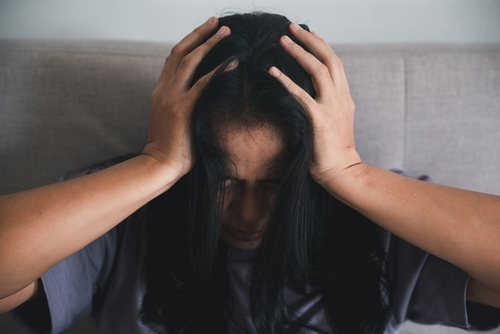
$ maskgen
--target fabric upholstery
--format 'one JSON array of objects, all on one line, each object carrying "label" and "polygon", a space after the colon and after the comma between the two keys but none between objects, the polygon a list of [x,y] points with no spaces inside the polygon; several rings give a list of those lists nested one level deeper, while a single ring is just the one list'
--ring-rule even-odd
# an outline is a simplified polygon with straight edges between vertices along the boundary
[{"label": "fabric upholstery", "polygon": [[[171,45],[137,42],[69,41],[15,41],[5,40],[0,42],[0,161],[0,193],[8,193],[57,181],[60,175],[106,158],[128,152],[139,152],[145,143],[149,110],[149,99]],[[412,175],[429,174],[439,183],[500,194],[500,174],[495,171],[500,163],[500,67],[500,45],[426,45],[376,46],[334,46],[344,64],[356,106],[356,142],[363,160],[382,167],[404,169]]]},{"label": "fabric upholstery", "polygon": [[[0,194],[10,193],[54,182],[63,174],[120,154],[140,151],[145,143],[150,106],[149,99],[171,45],[139,42],[69,41],[27,41],[1,40],[0,46]],[[344,64],[356,107],[356,143],[363,160],[381,167],[403,169],[413,176],[428,174],[438,183],[491,193],[500,194],[500,107],[500,44],[488,45],[390,45],[334,46]],[[0,316],[0,330],[3,322]]]},{"label": "fabric upholstery", "polygon": [[57,181],[64,173],[106,158],[127,152],[139,152],[145,143],[150,106],[149,97],[155,85],[168,49],[158,52],[145,53],[140,44],[136,44],[133,50],[120,49],[119,44],[116,51],[108,45],[97,43],[89,47],[75,43],[55,43],[3,42],[0,46],[0,108],[1,112],[0,171],[0,190],[3,194]]},{"label": "fabric upholstery", "polygon": [[416,55],[407,57],[408,85],[407,110],[407,146],[405,165],[409,173],[432,173],[432,177],[442,183],[468,189],[499,194],[500,190],[500,174],[498,170],[500,163],[500,54],[499,50],[486,51],[472,50],[468,52],[457,53],[451,52],[436,52],[431,59],[426,55]]}]

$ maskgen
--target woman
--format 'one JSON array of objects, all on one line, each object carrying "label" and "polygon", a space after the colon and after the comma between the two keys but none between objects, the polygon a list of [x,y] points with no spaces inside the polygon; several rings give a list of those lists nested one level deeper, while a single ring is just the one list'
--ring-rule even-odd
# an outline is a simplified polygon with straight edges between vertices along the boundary
[{"label": "woman", "polygon": [[[121,332],[111,313],[120,311],[121,318],[133,319],[124,326],[137,332],[149,330],[136,322],[138,310],[149,327],[171,332],[238,331],[280,332],[285,328],[330,332],[383,332],[390,313],[390,297],[384,255],[369,221],[330,197],[346,203],[392,233],[460,267],[472,276],[466,292],[471,300],[498,307],[498,259],[484,257],[484,249],[497,249],[494,233],[498,233],[498,197],[424,184],[363,164],[355,150],[352,129],[354,107],[340,61],[320,37],[292,24],[288,34],[311,52],[282,36],[279,49],[285,50],[305,69],[282,62],[286,52],[260,65],[265,69],[251,67],[262,59],[258,52],[247,59],[236,55],[241,44],[222,44],[229,34],[249,39],[266,19],[286,29],[289,22],[264,15],[241,16],[221,19],[221,30],[203,43],[219,24],[213,17],[172,49],[152,98],[153,109],[148,143],[141,155],[87,177],[2,198],[0,204],[2,226],[1,243],[1,294],[4,310],[12,309],[39,293],[47,293],[54,332],[64,327],[64,320],[56,319],[53,300],[58,263],[77,263],[84,254],[102,270],[81,270],[91,276],[83,281],[98,298],[93,309],[103,332]],[[145,261],[132,250],[136,231],[141,232],[134,222],[147,221]],[[249,266],[237,267],[249,253],[254,264],[247,282],[238,290],[238,277],[225,269],[245,271]],[[88,311],[93,300],[73,300],[65,309],[75,318]],[[115,230],[110,229],[155,197],[158,198]],[[237,99],[235,93],[225,91],[234,87],[243,90],[246,99]],[[296,300],[319,306],[306,308],[292,305]],[[245,284],[250,284],[248,314],[244,314],[247,299]],[[271,43],[260,36],[251,43],[257,51],[259,42]],[[247,20],[255,23],[249,31],[241,28]],[[256,89],[242,84],[249,76]],[[242,255],[238,248],[258,248]],[[259,87],[272,95],[260,97]],[[275,41],[286,32],[278,29]],[[144,267],[145,278],[136,272]],[[136,301],[145,292],[144,303]],[[224,243],[218,244],[219,229]],[[85,251],[69,256],[86,246]],[[264,107],[259,99],[270,104]],[[313,311],[312,317],[303,311]]]},{"label": "woman", "polygon": [[[313,143],[313,129],[303,108],[278,80],[269,75],[268,70],[273,65],[282,69],[311,94],[315,93],[309,74],[279,45],[279,37],[287,33],[289,21],[282,16],[267,14],[246,14],[220,18],[220,24],[231,28],[232,33],[213,47],[200,63],[194,76],[193,82],[226,61],[203,90],[194,109],[192,119],[192,138],[196,162],[190,172],[166,193],[155,200],[147,210],[148,232],[148,252],[146,258],[147,291],[143,311],[144,319],[154,322],[163,322],[169,330],[220,332],[228,326],[233,333],[238,325],[246,330],[267,333],[280,332],[291,323],[327,332],[334,330],[327,325],[329,317],[341,331],[358,328],[363,332],[381,332],[390,313],[383,252],[374,230],[363,217],[342,206],[312,180],[308,172]],[[227,268],[234,271],[236,259],[242,264],[241,254],[253,257],[252,269],[246,266],[239,268],[250,272],[249,278],[227,274]],[[251,313],[253,319],[234,319],[234,314]],[[224,67],[235,58],[239,63],[229,70]],[[236,280],[249,281],[248,286],[229,283]],[[234,253],[234,249],[257,249],[252,251]],[[248,310],[244,305],[248,297],[251,306]],[[350,262],[344,261],[344,254],[350,254]],[[308,319],[308,313],[315,313],[314,319]],[[219,234],[224,242],[219,247]]]}]

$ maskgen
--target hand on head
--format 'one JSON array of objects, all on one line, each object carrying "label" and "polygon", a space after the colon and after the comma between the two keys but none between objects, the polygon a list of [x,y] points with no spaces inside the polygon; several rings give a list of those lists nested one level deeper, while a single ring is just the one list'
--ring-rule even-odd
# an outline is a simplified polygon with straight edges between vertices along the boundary
[{"label": "hand on head", "polygon": [[[317,94],[314,99],[306,92],[275,67],[271,67],[269,72],[278,79],[303,106],[310,116],[314,129],[314,151],[310,166],[311,175],[318,183],[323,184],[350,167],[362,162],[355,148],[354,135],[354,106],[342,63],[326,42],[315,32],[311,33],[303,29],[297,23],[291,23],[290,32],[310,50],[310,53],[284,35],[279,42],[299,63],[311,76]],[[191,146],[191,138],[189,125],[192,112],[200,93],[218,68],[199,79],[191,88],[190,84],[197,66],[215,44],[230,34],[229,28],[223,27],[203,44],[204,39],[211,34],[218,25],[218,19],[213,17],[197,28],[174,47],[167,58],[156,87],[151,97],[152,110],[149,128],[148,141],[143,153],[167,164],[182,176],[192,168],[194,161]]]},{"label": "hand on head", "polygon": [[355,106],[351,97],[347,80],[342,63],[327,43],[315,32],[311,33],[303,29],[297,23],[291,23],[290,28],[291,33],[311,51],[309,53],[287,36],[281,38],[280,43],[298,62],[311,76],[313,84],[317,94],[314,99],[306,92],[275,67],[271,67],[269,72],[278,79],[303,106],[310,116],[314,130],[314,149],[310,167],[310,172],[315,181],[322,185],[353,165],[359,164],[361,160],[355,148],[354,135],[354,114]]},{"label": "hand on head", "polygon": [[195,84],[191,86],[194,74],[199,63],[216,43],[230,34],[230,29],[226,27],[221,27],[218,32],[206,41],[202,43],[218,25],[218,18],[212,17],[206,22],[198,27],[173,47],[171,53],[166,60],[157,85],[151,97],[152,110],[150,119],[147,144],[142,153],[151,156],[160,162],[167,164],[182,176],[192,168],[194,161],[191,146],[191,137],[189,123],[194,106],[201,92],[218,68],[215,69],[198,80]]}]

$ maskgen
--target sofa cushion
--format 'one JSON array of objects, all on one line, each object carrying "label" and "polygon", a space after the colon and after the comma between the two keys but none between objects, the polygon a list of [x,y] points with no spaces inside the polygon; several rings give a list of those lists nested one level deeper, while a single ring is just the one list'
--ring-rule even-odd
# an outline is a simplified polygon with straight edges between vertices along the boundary
[{"label": "sofa cushion", "polygon": [[139,43],[112,43],[94,42],[90,43],[64,42],[4,42],[0,43],[0,103],[1,109],[0,174],[0,187],[2,194],[54,182],[64,173],[125,152],[139,152],[145,143],[150,106],[149,98],[163,64],[168,47]]},{"label": "sofa cushion", "polygon": [[[139,42],[75,41],[5,41],[0,41],[0,165],[0,194],[13,192],[54,182],[63,174],[116,155],[140,151],[145,143],[150,106],[149,99],[171,45]],[[439,183],[500,194],[500,176],[496,169],[500,162],[499,136],[500,132],[500,45],[402,45],[334,46],[335,50],[343,61],[357,110],[355,129],[357,147],[364,161],[386,168],[404,169],[412,175],[429,174]]]},{"label": "sofa cushion", "polygon": [[432,177],[440,183],[478,191],[500,194],[500,50],[472,49],[464,52],[448,51],[434,52],[431,57],[425,53],[406,56],[407,70],[407,127],[405,169],[415,175],[422,173],[432,173]]}]

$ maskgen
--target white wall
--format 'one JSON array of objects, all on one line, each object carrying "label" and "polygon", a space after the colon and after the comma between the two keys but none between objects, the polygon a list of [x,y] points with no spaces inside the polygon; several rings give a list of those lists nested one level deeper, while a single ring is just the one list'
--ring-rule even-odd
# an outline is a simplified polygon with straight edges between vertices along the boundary
[{"label": "white wall", "polygon": [[229,10],[247,10],[264,9],[284,14],[293,20],[309,24],[313,30],[318,30],[326,40],[332,43],[380,43],[403,42],[500,42],[500,0],[266,0],[240,0],[55,0],[0,0],[0,38],[50,38],[81,39],[110,39],[176,42],[209,16],[219,14]]}]

